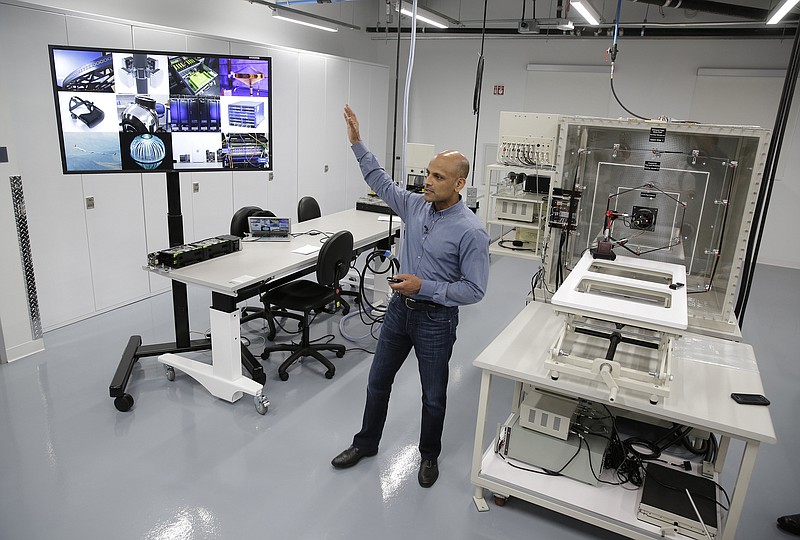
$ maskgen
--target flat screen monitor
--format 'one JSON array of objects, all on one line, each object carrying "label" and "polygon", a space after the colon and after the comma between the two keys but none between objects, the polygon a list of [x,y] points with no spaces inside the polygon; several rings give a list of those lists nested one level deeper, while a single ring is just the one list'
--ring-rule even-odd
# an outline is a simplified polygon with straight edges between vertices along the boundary
[{"label": "flat screen monitor", "polygon": [[260,57],[72,47],[51,45],[49,49],[63,173],[80,173],[234,170],[272,170],[272,62],[270,57]]}]

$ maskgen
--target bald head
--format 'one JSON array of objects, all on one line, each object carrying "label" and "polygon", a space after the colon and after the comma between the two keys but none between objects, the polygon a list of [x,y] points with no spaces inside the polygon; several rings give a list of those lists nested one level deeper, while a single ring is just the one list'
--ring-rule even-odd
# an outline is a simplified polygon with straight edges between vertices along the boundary
[{"label": "bald head", "polygon": [[467,178],[469,174],[470,168],[469,160],[461,152],[453,150],[449,150],[438,153],[436,157],[440,157],[444,159],[450,169],[456,178]]},{"label": "bald head", "polygon": [[441,211],[457,203],[460,199],[459,193],[466,184],[466,177],[469,173],[469,162],[465,156],[459,152],[451,150],[437,153],[429,163],[424,189],[425,200],[433,203],[437,210]]}]

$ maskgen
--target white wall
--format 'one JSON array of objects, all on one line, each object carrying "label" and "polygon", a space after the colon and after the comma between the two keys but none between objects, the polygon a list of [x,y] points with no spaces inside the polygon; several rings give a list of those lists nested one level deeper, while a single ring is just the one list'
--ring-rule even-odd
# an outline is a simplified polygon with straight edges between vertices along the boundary
[{"label": "white wall", "polygon": [[[780,78],[763,77],[758,79],[732,77],[727,85],[718,77],[710,86],[720,90],[719,99],[709,100],[708,78],[697,78],[697,68],[768,69],[785,69],[790,54],[791,40],[674,40],[622,39],[615,72],[615,88],[626,107],[636,113],[648,117],[667,116],[678,119],[696,119],[704,122],[732,124],[758,124],[772,130],[782,83]],[[528,72],[527,64],[603,65],[609,41],[597,39],[513,39],[486,39],[482,100],[476,169],[476,184],[482,183],[484,145],[497,144],[499,111],[524,111],[618,117],[627,115],[616,103],[611,95],[607,76],[591,74]],[[458,39],[417,39],[409,115],[409,142],[436,144],[437,151],[452,148],[462,150],[471,158],[475,128],[472,103],[475,74],[480,45],[479,38]],[[795,173],[800,159],[800,136],[795,119],[800,98],[796,98],[791,125],[787,130],[759,261],[765,263],[800,269],[800,240],[785,233],[796,228],[793,218],[800,206],[800,180]],[[390,65],[394,64],[395,42],[374,39],[380,60]],[[401,84],[404,79],[409,40],[403,40],[401,55]],[[504,96],[491,95],[495,84],[505,85]]]},{"label": "white wall", "polygon": [[[156,21],[197,21],[198,28],[211,31],[212,2],[192,2],[191,7],[206,14],[178,17],[180,5],[188,10],[188,2],[166,2],[152,24],[134,24],[123,20],[128,5],[117,2],[97,2],[97,10],[118,14],[116,20],[50,8],[0,1],[0,45],[3,73],[25,73],[24,77],[4,77],[0,86],[0,145],[9,146],[10,161],[0,171],[14,170],[24,181],[43,327],[48,330],[139,299],[168,287],[168,281],[142,272],[146,253],[167,247],[164,174],[62,175],[47,50],[48,44],[265,55],[274,56],[273,87],[274,173],[219,172],[181,175],[185,239],[190,241],[226,233],[234,209],[252,203],[285,215],[294,215],[298,193],[319,195],[324,214],[352,207],[356,196],[351,190],[353,169],[346,167],[346,137],[340,109],[350,97],[379,112],[374,131],[384,131],[388,93],[388,68],[363,61],[286,48],[282,43],[245,43],[237,31],[229,38],[154,26]],[[282,24],[281,30],[298,29],[289,41],[340,51],[358,50],[361,58],[373,57],[363,45],[371,42],[362,32],[341,33],[335,41],[316,37],[327,33],[277,21],[257,25],[248,1],[229,5],[249,25],[263,29]],[[310,118],[304,131],[298,119],[305,98],[308,103],[322,103],[327,118]],[[299,63],[314,63],[324,84],[303,88]],[[320,157],[317,164],[302,178],[297,164],[309,162],[308,156]],[[371,87],[377,77],[380,94],[363,96],[358,87]],[[13,218],[4,198],[0,208],[3,223]],[[318,145],[303,144],[319,130],[322,139]],[[19,306],[4,302],[4,308],[23,315]],[[85,197],[95,198],[95,209],[85,209]],[[6,282],[18,294],[21,288],[10,277]],[[89,3],[73,2],[74,6],[89,9]],[[220,29],[227,19],[220,14]],[[196,182],[199,192],[191,190]]]}]

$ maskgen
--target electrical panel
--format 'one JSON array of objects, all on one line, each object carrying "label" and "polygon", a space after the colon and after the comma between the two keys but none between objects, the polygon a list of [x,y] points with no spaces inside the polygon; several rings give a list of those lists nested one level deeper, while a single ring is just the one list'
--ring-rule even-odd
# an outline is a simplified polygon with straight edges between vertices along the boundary
[{"label": "electrical panel", "polygon": [[557,134],[559,125],[559,115],[548,114],[500,112],[500,138],[498,146],[497,163],[505,165],[516,165],[545,168],[554,166],[555,161],[555,154]]}]

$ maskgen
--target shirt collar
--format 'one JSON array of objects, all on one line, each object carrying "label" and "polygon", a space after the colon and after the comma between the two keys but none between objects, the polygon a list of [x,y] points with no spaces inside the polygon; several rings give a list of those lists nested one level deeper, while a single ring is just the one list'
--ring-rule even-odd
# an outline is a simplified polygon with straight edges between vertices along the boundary
[{"label": "shirt collar", "polygon": [[444,217],[457,212],[457,207],[463,203],[462,197],[463,196],[459,195],[459,200],[453,205],[441,211],[437,211],[433,203],[428,203],[430,204],[430,208],[429,212],[431,216],[436,216],[437,214]]}]

